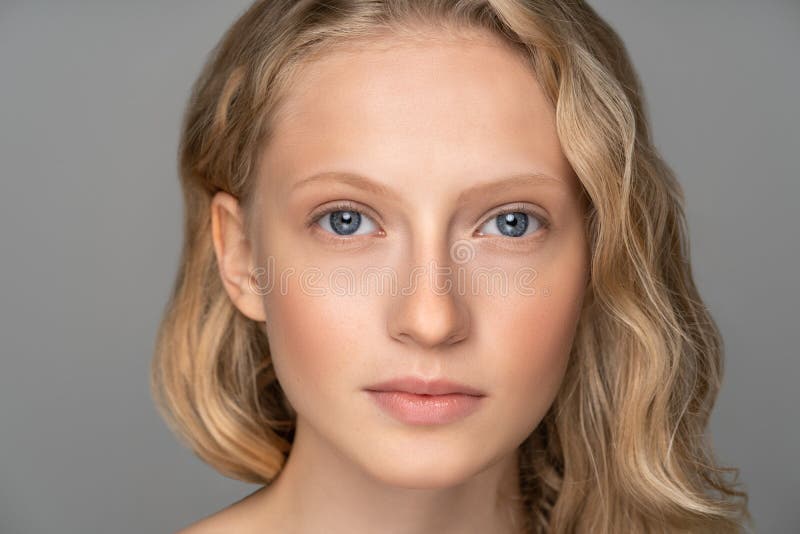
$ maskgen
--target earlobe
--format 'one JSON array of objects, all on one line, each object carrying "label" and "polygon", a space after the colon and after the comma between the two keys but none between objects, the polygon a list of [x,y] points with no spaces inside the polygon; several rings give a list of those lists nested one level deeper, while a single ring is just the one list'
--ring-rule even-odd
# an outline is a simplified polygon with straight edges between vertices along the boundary
[{"label": "earlobe", "polygon": [[238,199],[229,193],[221,191],[215,194],[211,202],[211,216],[212,238],[220,277],[224,287],[232,302],[241,313],[256,321],[265,321],[263,304],[258,294],[250,290],[251,266],[255,263],[252,257],[252,249],[246,234],[243,216]]}]

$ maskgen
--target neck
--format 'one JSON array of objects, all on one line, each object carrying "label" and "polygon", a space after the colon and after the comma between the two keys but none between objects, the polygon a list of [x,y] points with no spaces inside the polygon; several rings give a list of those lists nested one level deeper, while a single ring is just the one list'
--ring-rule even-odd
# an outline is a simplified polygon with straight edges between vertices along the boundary
[{"label": "neck", "polygon": [[344,456],[298,418],[294,442],[285,466],[273,483],[259,492],[265,526],[276,527],[275,531],[308,534],[323,532],[334,534],[370,534],[378,531],[396,534],[465,534],[493,532],[499,534],[518,534],[522,532],[523,509],[520,503],[518,458],[516,450],[495,462],[473,476],[457,485],[431,488],[410,488],[391,485],[378,479]]}]

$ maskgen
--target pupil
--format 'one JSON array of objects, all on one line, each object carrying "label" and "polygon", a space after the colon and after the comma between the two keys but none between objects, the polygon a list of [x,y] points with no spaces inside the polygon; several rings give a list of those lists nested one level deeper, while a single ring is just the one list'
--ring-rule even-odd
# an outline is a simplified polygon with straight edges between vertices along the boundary
[{"label": "pupil", "polygon": [[515,212],[502,215],[498,215],[496,219],[501,232],[511,237],[517,237],[521,235],[526,231],[528,224],[528,218],[527,214],[520,212]]},{"label": "pupil", "polygon": [[343,211],[337,211],[331,212],[329,218],[332,229],[336,232],[342,235],[346,235],[351,234],[357,230],[360,222],[360,216],[357,212]]}]

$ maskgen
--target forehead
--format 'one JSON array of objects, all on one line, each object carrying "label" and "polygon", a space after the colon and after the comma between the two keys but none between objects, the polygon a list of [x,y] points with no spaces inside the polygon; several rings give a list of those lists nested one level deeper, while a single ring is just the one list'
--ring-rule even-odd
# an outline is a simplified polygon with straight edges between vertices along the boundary
[{"label": "forehead", "polygon": [[493,36],[479,35],[462,38],[438,38],[428,41],[388,36],[328,51],[303,65],[296,73],[273,128],[273,136],[265,150],[264,161],[284,193],[306,175],[333,170],[379,176],[393,183],[406,183],[410,190],[423,184],[482,181],[497,174],[510,175],[536,171],[570,181],[572,171],[561,149],[555,125],[555,113],[525,60]]}]

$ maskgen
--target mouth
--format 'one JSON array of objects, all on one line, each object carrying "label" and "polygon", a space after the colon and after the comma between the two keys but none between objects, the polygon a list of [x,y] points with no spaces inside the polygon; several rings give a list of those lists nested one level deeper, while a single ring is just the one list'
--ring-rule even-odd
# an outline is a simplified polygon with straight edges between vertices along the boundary
[{"label": "mouth", "polygon": [[376,392],[399,392],[420,395],[434,396],[443,395],[458,394],[479,397],[485,396],[485,393],[476,388],[463,384],[443,379],[427,380],[411,376],[394,379],[367,387],[366,390]]},{"label": "mouth", "polygon": [[445,380],[426,381],[415,377],[407,377],[376,384],[365,389],[376,404],[386,413],[398,421],[412,425],[440,425],[454,422],[464,418],[480,408],[485,394],[476,388]]}]

